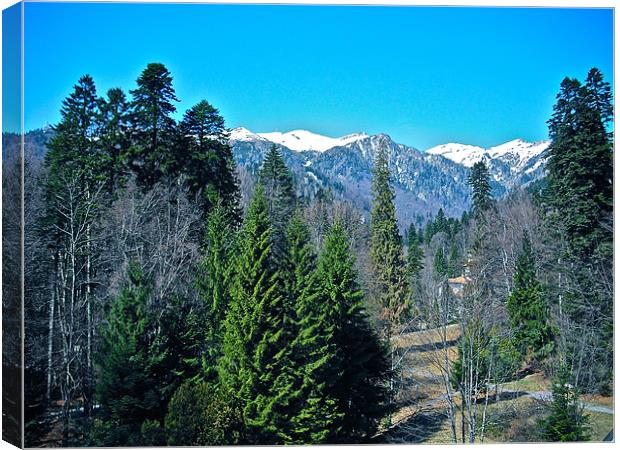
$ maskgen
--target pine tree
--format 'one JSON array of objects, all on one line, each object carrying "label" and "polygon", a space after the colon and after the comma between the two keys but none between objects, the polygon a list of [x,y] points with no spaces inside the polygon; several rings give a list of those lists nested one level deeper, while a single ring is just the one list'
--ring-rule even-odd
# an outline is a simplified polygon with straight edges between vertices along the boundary
[{"label": "pine tree", "polygon": [[260,444],[275,444],[281,442],[278,432],[281,419],[281,404],[286,402],[286,392],[274,392],[274,384],[289,363],[284,359],[283,324],[286,304],[282,288],[281,276],[277,269],[272,248],[272,227],[269,220],[268,204],[260,184],[250,204],[240,234],[231,293],[230,305],[225,322],[222,354],[218,366],[221,387],[225,395],[231,399],[233,410],[238,410],[241,422],[230,426],[239,433],[239,443]]},{"label": "pine tree", "polygon": [[433,261],[433,267],[434,271],[439,277],[443,277],[447,275],[448,267],[443,247],[439,246],[435,254]]},{"label": "pine tree", "polygon": [[192,323],[190,328],[195,336],[194,342],[200,342],[200,347],[196,349],[196,357],[195,364],[202,366],[200,377],[209,380],[214,380],[216,376],[215,367],[220,356],[224,330],[224,322],[230,299],[230,289],[232,281],[232,269],[235,246],[235,238],[227,208],[218,202],[209,215],[205,232],[204,255],[201,262],[196,286],[203,303],[203,307],[194,313],[190,319]]},{"label": "pine tree", "polygon": [[[570,361],[580,386],[592,390],[608,390],[612,376],[613,299],[605,279],[612,279],[613,257],[613,134],[609,131],[612,107],[611,89],[597,69],[591,69],[584,86],[576,79],[565,78],[561,84],[553,114],[548,123],[551,143],[548,149],[547,175],[547,187],[543,194],[549,226],[568,242],[568,247],[558,251],[558,260],[565,262],[567,269],[565,279],[573,281],[566,285],[562,312],[569,321],[565,323],[569,328],[566,338],[569,350],[566,355],[574,355],[575,361]],[[587,370],[583,370],[584,360],[588,360]]]},{"label": "pine tree", "polygon": [[[49,150],[45,156],[45,163],[50,173],[48,181],[48,189],[62,189],[62,185],[66,184],[61,175],[70,173],[79,174],[81,179],[86,182],[96,176],[94,170],[97,164],[97,138],[99,111],[99,101],[93,79],[89,75],[85,75],[80,78],[73,91],[63,102],[60,123],[54,127],[55,134],[48,145]],[[51,191],[48,195],[55,195]]]},{"label": "pine tree", "polygon": [[380,149],[374,164],[373,173],[372,192],[373,196],[371,216],[371,254],[376,285],[373,290],[382,309],[383,327],[386,342],[390,342],[394,326],[398,324],[402,315],[408,307],[409,295],[409,285],[406,270],[406,265],[396,218],[396,211],[394,201],[395,195],[391,184],[386,149]]},{"label": "pine tree", "polygon": [[414,283],[418,278],[423,267],[423,262],[424,252],[420,245],[421,245],[420,239],[416,231],[415,225],[412,223],[408,229],[407,238],[407,264],[409,276],[412,283]]},{"label": "pine tree", "polygon": [[104,170],[106,181],[106,187],[111,196],[120,187],[124,185],[128,170],[127,163],[128,151],[130,144],[129,104],[123,91],[117,87],[107,91],[107,98],[100,101],[100,133],[101,159],[97,166]]},{"label": "pine tree", "polygon": [[322,417],[325,421],[319,424],[320,438],[317,442],[340,443],[366,443],[376,430],[380,420],[390,411],[388,380],[392,376],[386,350],[371,327],[362,305],[363,295],[357,283],[353,257],[350,253],[350,244],[345,231],[340,224],[335,224],[327,234],[317,265],[317,284],[319,291],[316,305],[321,307],[317,323],[320,329],[318,336],[324,336],[320,344],[326,346],[316,372],[316,385],[322,390],[321,397],[312,397],[310,404],[323,401],[321,407],[329,413]]},{"label": "pine tree", "polygon": [[562,83],[552,117],[549,121],[549,133],[552,141],[547,151],[548,157],[547,167],[548,173],[547,202],[556,210],[558,222],[562,224],[568,235],[574,251],[581,257],[588,257],[594,254],[597,247],[608,247],[612,235],[601,224],[611,216],[613,197],[612,141],[606,127],[610,120],[611,96],[609,84],[603,81],[602,76],[597,69],[591,69],[585,86],[575,79],[565,78]]},{"label": "pine tree", "polygon": [[290,306],[287,310],[293,313],[293,321],[285,329],[291,343],[287,348],[289,365],[277,381],[278,390],[286,390],[289,400],[287,420],[280,432],[283,442],[297,444],[317,444],[322,443],[337,430],[332,427],[335,418],[340,416],[334,411],[335,401],[329,397],[325,390],[326,384],[323,379],[333,359],[334,352],[333,343],[329,343],[330,329],[324,319],[318,291],[316,275],[316,257],[314,249],[310,242],[310,234],[298,210],[290,221],[287,234],[287,252],[285,284]]},{"label": "pine tree", "polygon": [[590,437],[587,428],[588,420],[588,416],[584,415],[578,401],[579,396],[574,386],[570,385],[570,373],[566,365],[562,365],[554,378],[552,390],[553,395],[553,399],[549,409],[549,415],[540,423],[545,440],[552,442],[586,441]]},{"label": "pine tree", "polygon": [[472,189],[472,210],[476,218],[480,219],[483,213],[491,208],[492,208],[493,202],[491,192],[491,186],[489,180],[489,174],[488,169],[484,161],[481,160],[473,165],[468,180],[468,182]]},{"label": "pine tree", "polygon": [[176,128],[175,120],[170,115],[177,110],[173,103],[178,101],[172,86],[172,76],[166,67],[160,63],[150,63],[137,80],[137,89],[131,91],[133,99],[131,105],[132,109],[131,113],[133,132],[132,146],[130,150],[130,165],[136,174],[138,183],[145,187],[151,187],[166,175],[174,164],[172,150],[175,142]]},{"label": "pine tree", "polygon": [[289,220],[292,217],[296,202],[296,196],[292,176],[285,163],[281,153],[274,144],[270,149],[265,158],[259,174],[259,182],[263,186],[264,194],[267,199],[270,219],[273,226],[273,233],[274,251],[278,257],[284,257],[286,250],[286,232]]},{"label": "pine tree", "polygon": [[450,249],[450,253],[448,257],[446,273],[449,278],[452,278],[460,275],[460,268],[458,248],[456,244],[453,242]]},{"label": "pine tree", "polygon": [[219,111],[206,101],[202,100],[186,112],[180,125],[181,142],[175,164],[176,170],[186,174],[191,193],[201,193],[204,203],[204,209],[207,213],[219,199],[225,207],[229,209],[236,220],[240,220],[239,201],[239,190],[231,147],[228,142],[229,134],[225,126],[224,120]]},{"label": "pine tree", "polygon": [[101,331],[103,342],[100,360],[100,378],[97,388],[103,420],[109,423],[111,429],[99,444],[107,446],[139,445],[142,443],[140,430],[142,425],[146,420],[158,419],[165,407],[161,400],[161,396],[157,389],[159,382],[151,368],[158,360],[157,344],[149,330],[150,325],[147,310],[147,303],[151,294],[151,287],[138,266],[134,263],[130,263],[127,273],[127,280],[121,292],[113,301],[105,325]]},{"label": "pine tree", "polygon": [[435,216],[434,227],[435,233],[443,232],[445,233],[449,233],[449,224],[444,212],[442,208],[441,207],[438,211],[436,218]]},{"label": "pine tree", "polygon": [[517,259],[514,280],[514,287],[507,303],[507,308],[513,333],[513,345],[519,350],[525,359],[534,358],[545,358],[554,347],[554,333],[549,321],[549,314],[547,301],[541,284],[536,278],[533,255],[530,240],[526,231],[522,240],[522,249]]}]

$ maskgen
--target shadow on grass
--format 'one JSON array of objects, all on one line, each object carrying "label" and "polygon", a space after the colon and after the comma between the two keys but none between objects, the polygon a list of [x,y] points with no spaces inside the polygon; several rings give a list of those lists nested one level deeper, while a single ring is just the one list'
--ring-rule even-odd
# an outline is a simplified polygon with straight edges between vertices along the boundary
[{"label": "shadow on grass", "polygon": [[429,439],[434,434],[443,428],[445,422],[448,418],[447,413],[435,410],[428,411],[420,411],[399,423],[381,435],[376,437],[371,443],[375,444],[388,443],[422,443]]}]

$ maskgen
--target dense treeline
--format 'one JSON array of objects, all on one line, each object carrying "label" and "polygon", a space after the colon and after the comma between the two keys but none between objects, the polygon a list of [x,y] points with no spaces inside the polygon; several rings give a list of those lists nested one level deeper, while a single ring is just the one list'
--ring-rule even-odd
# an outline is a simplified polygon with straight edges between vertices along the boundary
[{"label": "dense treeline", "polygon": [[[421,330],[435,330],[441,337],[436,361],[443,391],[442,396],[453,442],[484,442],[490,400],[503,383],[538,370],[561,381],[543,421],[526,439],[579,440],[587,438],[587,419],[577,405],[579,392],[610,394],[612,376],[613,290],[611,93],[600,72],[592,68],[584,84],[567,78],[562,84],[551,121],[546,179],[494,200],[487,168],[481,161],[471,169],[472,209],[459,218],[447,217],[442,209],[424,224],[410,223],[405,236],[399,234],[387,148],[379,148],[374,158],[371,217],[327,193],[302,199],[280,152],[275,145],[267,154],[246,202],[242,199],[225,120],[206,99],[189,108],[178,122],[173,117],[178,103],[171,74],[162,64],[148,64],[128,96],[118,87],[99,97],[92,77],[82,76],[65,102],[43,161],[26,160],[26,399],[27,445],[183,445],[360,443],[389,438],[400,426],[393,417],[420,402],[410,378],[418,370],[410,352],[398,343]],[[456,326],[459,338],[447,337]]]},{"label": "dense treeline", "polygon": [[[373,436],[389,409],[390,353],[367,317],[350,235],[351,220],[339,212],[327,219],[318,234],[310,228],[290,174],[275,146],[265,159],[249,205],[240,205],[239,185],[224,119],[205,99],[189,109],[178,124],[172,117],[178,103],[169,72],[162,64],[148,64],[128,97],[119,89],[111,89],[105,97],[99,97],[92,77],[82,76],[65,101],[41,168],[29,183],[43,186],[35,200],[40,207],[28,227],[42,269],[28,278],[35,291],[27,304],[30,418],[35,419],[27,437],[33,446],[60,428],[62,445],[183,445],[364,442]],[[48,423],[52,430],[41,427],[47,409],[60,406],[61,423]]]}]

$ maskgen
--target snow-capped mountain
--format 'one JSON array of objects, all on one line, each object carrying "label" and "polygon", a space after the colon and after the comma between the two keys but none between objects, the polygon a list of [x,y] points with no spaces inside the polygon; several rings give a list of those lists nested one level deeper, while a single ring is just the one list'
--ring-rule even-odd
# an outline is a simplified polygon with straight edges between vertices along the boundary
[{"label": "snow-capped mountain", "polygon": [[488,165],[492,178],[491,182],[494,195],[499,197],[513,187],[525,184],[542,175],[543,165],[542,154],[547,142],[531,144],[521,140],[513,141],[487,149],[459,144],[447,144],[439,146],[428,152],[422,152],[412,147],[396,143],[387,135],[379,134],[370,136],[362,133],[336,138],[327,137],[303,130],[297,130],[286,133],[254,133],[242,127],[231,131],[231,141],[236,162],[241,166],[247,176],[256,177],[265,154],[274,143],[279,147],[295,179],[300,195],[313,197],[320,189],[329,189],[338,197],[351,201],[363,211],[370,212],[372,165],[379,148],[386,148],[392,172],[400,222],[403,227],[412,221],[423,222],[428,214],[435,214],[440,207],[449,215],[457,216],[470,207],[470,189],[467,182],[470,168],[475,162],[484,158]]},{"label": "snow-capped mountain", "polygon": [[274,143],[282,145],[294,151],[314,151],[323,152],[331,148],[348,144],[369,136],[363,133],[358,133],[336,138],[329,137],[313,133],[306,130],[294,130],[286,133],[277,132],[263,133],[257,133],[257,135]]},{"label": "snow-capped mountain", "polygon": [[490,173],[494,179],[510,186],[523,184],[530,178],[537,178],[537,172],[541,172],[544,162],[544,153],[548,146],[550,141],[527,142],[521,139],[517,139],[492,147],[488,148],[456,143],[442,144],[427,150],[426,153],[442,156],[470,169],[477,162],[483,160],[487,163]]}]

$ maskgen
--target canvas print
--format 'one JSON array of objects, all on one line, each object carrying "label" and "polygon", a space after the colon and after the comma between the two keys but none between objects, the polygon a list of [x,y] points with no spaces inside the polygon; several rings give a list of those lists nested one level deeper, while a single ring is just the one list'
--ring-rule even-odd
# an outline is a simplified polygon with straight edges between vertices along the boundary
[{"label": "canvas print", "polygon": [[614,73],[612,8],[557,8],[24,2],[3,11],[3,237],[3,439],[20,447],[92,447],[329,444],[389,444],[614,441],[613,242]]}]

